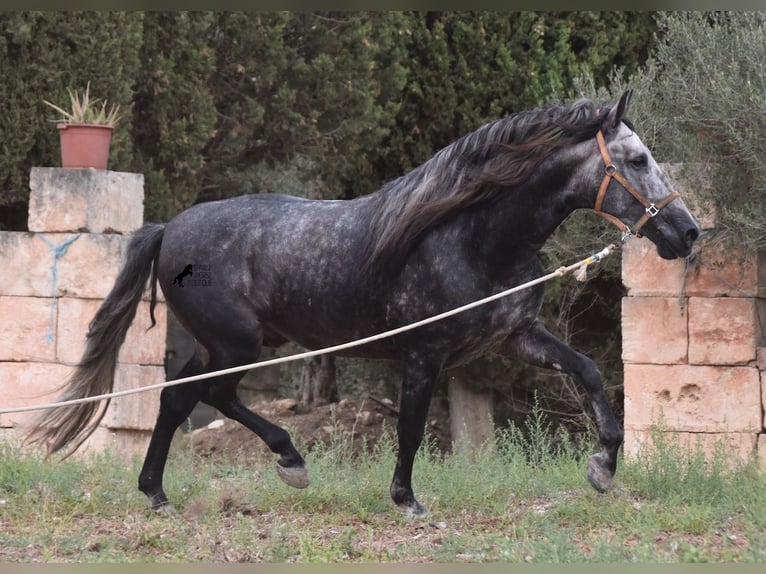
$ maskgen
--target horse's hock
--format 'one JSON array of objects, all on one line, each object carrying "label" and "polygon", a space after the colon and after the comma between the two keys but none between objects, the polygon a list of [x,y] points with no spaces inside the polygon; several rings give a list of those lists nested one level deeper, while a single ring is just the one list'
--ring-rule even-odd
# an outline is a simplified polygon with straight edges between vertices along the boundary
[{"label": "horse's hock", "polygon": [[632,238],[623,248],[622,275],[628,293],[622,303],[622,327],[624,372],[625,452],[631,458],[650,446],[660,430],[683,446],[698,447],[709,457],[720,447],[732,458],[744,460],[754,453],[766,463],[766,291],[766,252],[748,253],[729,249],[701,240],[698,246],[698,258],[687,266],[684,260],[662,260],[649,240]]},{"label": "horse's hock", "polygon": [[[114,284],[130,234],[143,224],[143,176],[139,174],[87,169],[34,168],[31,173],[28,224],[29,232],[0,232],[0,406],[10,408],[52,402],[58,395],[57,388],[64,383],[81,357],[89,324],[100,304]],[[115,376],[115,390],[120,391],[165,381],[164,362],[166,332],[166,309],[161,297],[156,309],[157,325],[150,330],[148,290],[121,349]],[[157,390],[123,397],[112,402],[98,429],[84,444],[96,450],[109,444],[122,452],[144,451],[156,418],[159,394]],[[36,412],[0,415],[0,438],[17,437]]]}]

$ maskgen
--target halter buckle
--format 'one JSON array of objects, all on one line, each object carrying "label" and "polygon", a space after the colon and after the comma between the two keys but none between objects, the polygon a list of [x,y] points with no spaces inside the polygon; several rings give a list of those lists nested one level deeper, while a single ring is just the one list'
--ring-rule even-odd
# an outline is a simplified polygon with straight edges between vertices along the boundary
[{"label": "halter buckle", "polygon": [[606,175],[611,176],[612,176],[617,172],[617,168],[615,165],[610,163],[611,164],[609,164],[605,166],[605,171]]},{"label": "halter buckle", "polygon": [[656,204],[651,203],[650,205],[646,207],[646,212],[650,217],[654,217],[659,213],[659,209],[654,205]]}]

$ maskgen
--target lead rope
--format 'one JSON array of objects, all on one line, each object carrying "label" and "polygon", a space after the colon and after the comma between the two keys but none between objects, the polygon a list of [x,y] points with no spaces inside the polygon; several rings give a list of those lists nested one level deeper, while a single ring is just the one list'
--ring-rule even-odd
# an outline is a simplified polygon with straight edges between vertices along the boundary
[{"label": "lead rope", "polygon": [[110,399],[202,380],[228,374],[276,365],[340,351],[369,343],[396,335],[449,317],[497,300],[517,292],[565,275],[574,272],[578,281],[585,281],[587,267],[604,259],[614,251],[619,249],[623,241],[614,243],[578,262],[568,266],[563,266],[552,272],[528,282],[484,298],[401,327],[353,341],[325,348],[272,359],[187,377],[172,380],[143,387],[83,398],[40,405],[0,409],[0,415],[50,409]]}]

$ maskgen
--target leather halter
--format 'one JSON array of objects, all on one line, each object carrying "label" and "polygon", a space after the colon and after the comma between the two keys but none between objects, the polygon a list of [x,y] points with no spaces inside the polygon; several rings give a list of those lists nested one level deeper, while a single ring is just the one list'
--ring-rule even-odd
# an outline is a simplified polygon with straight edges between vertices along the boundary
[{"label": "leather halter", "polygon": [[[618,227],[623,232],[623,238],[633,235],[640,237],[639,232],[648,220],[656,216],[662,208],[681,195],[679,192],[673,192],[662,200],[656,205],[648,200],[625,179],[613,163],[608,153],[602,132],[599,130],[596,135],[599,149],[605,164],[605,172],[599,190],[595,204],[594,211]],[[636,199],[645,207],[645,213],[632,228],[625,224],[617,217],[602,211],[602,206],[607,190],[612,179],[616,180]]]}]

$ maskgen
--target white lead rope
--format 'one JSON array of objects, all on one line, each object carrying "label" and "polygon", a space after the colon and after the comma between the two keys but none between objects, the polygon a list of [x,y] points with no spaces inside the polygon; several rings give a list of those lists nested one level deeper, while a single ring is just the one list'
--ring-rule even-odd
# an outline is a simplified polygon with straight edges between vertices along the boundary
[{"label": "white lead rope", "polygon": [[619,243],[612,243],[601,251],[569,266],[563,266],[555,271],[528,282],[484,298],[401,327],[353,341],[325,348],[253,363],[173,380],[128,390],[41,405],[34,405],[14,408],[0,409],[0,414],[7,414],[50,409],[109,399],[174,386],[247,370],[265,367],[336,352],[377,341],[435,322],[502,298],[514,293],[580,269],[584,270],[587,266],[599,261],[606,257],[619,247]]}]

